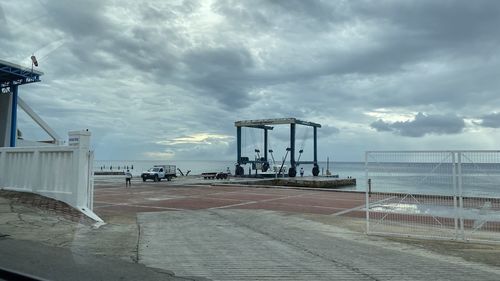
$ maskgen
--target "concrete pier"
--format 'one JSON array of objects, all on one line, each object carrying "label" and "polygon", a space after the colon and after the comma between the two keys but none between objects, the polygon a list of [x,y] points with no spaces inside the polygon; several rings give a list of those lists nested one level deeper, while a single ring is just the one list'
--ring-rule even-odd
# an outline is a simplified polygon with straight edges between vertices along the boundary
[{"label": "concrete pier", "polygon": [[282,186],[302,187],[315,188],[337,188],[356,185],[356,179],[352,178],[343,179],[327,177],[305,177],[303,178],[289,178],[267,179],[259,180],[243,182],[238,182],[241,184],[259,185]]}]

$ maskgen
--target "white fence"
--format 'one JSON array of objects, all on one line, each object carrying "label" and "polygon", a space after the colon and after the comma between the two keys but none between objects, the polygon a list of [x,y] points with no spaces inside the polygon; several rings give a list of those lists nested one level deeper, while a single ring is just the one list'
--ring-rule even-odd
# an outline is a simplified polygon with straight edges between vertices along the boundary
[{"label": "white fence", "polygon": [[90,132],[70,132],[70,146],[50,146],[28,147],[0,148],[0,188],[10,190],[32,192],[62,201],[78,209],[88,216],[97,221],[103,221],[92,212],[93,206],[93,152],[89,150],[88,142],[90,137]]},{"label": "white fence", "polygon": [[500,242],[500,151],[369,151],[365,155],[366,177],[369,182],[366,193],[366,225],[368,234],[376,234],[459,240],[463,241],[474,240]]}]

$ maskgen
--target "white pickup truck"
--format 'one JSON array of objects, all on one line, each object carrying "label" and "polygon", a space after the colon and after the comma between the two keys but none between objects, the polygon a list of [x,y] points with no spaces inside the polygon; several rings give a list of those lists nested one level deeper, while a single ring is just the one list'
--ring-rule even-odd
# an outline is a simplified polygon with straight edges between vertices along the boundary
[{"label": "white pickup truck", "polygon": [[161,179],[166,179],[170,181],[172,177],[176,177],[176,166],[174,165],[156,165],[151,168],[141,173],[141,177],[145,182],[147,179],[151,179],[156,182],[163,180]]}]

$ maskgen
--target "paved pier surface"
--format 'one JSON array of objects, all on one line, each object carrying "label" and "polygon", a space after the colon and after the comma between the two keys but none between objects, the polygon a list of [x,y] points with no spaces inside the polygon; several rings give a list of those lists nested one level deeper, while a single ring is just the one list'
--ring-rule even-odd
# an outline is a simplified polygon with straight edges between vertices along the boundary
[{"label": "paved pier surface", "polygon": [[321,188],[325,188],[329,189],[332,188],[336,189],[348,186],[356,186],[356,179],[352,178],[343,178],[343,179],[328,177],[297,177],[295,178],[290,178],[268,179],[264,179],[256,181],[242,181],[242,184],[260,185],[275,186],[285,186],[298,187]]},{"label": "paved pier surface", "polygon": [[[0,237],[9,237],[4,242],[3,255],[13,268],[33,273],[42,272],[46,266],[60,261],[71,272],[80,272],[64,261],[68,255],[89,258],[92,262],[74,265],[81,269],[96,262],[102,272],[116,264],[105,279],[112,280],[111,272],[122,274],[120,267],[152,273],[151,277],[164,272],[134,265],[127,267],[127,263],[134,262],[175,272],[177,276],[209,277],[215,280],[476,280],[500,280],[500,246],[446,241],[436,241],[368,236],[364,234],[364,193],[285,188],[270,188],[229,185],[219,186],[201,185],[214,182],[190,178],[168,182],[144,182],[134,179],[132,188],[125,189],[124,177],[95,177],[95,210],[107,223],[97,228],[80,220],[74,221],[58,203],[27,194],[0,193]],[[80,274],[81,279],[96,280],[95,276]],[[110,259],[109,264],[102,263],[100,257]],[[45,249],[44,245],[63,249]],[[21,240],[37,242],[29,245]]]},{"label": "paved pier surface", "polygon": [[[95,212],[105,219],[121,216],[136,217],[140,229],[138,237],[138,261],[148,266],[170,270],[179,275],[203,276],[216,280],[440,280],[500,280],[500,271],[498,267],[469,261],[442,253],[456,253],[463,243],[443,246],[439,243],[439,254],[425,245],[396,242],[379,237],[367,236],[363,233],[364,193],[349,192],[253,187],[224,185],[220,186],[203,185],[192,182],[182,187],[177,181],[160,183],[135,181],[132,188],[125,189],[124,184],[115,180],[96,181],[95,200]],[[481,250],[475,250],[478,257],[485,255]],[[499,252],[497,248],[487,248],[495,253]],[[353,231],[353,222],[358,229]],[[471,248],[464,249],[470,254]],[[489,258],[496,259],[492,253]]]},{"label": "paved pier surface", "polygon": [[198,185],[179,186],[172,182],[144,182],[137,181],[133,183],[132,188],[126,188],[122,183],[101,181],[96,183],[94,202],[94,212],[104,217],[119,214],[147,212],[189,210],[210,209],[260,209],[301,213],[326,214],[334,214],[338,213],[361,217],[365,214],[361,210],[364,205],[364,193],[317,191],[280,188],[262,188],[226,185],[222,186]]},{"label": "paved pier surface", "polygon": [[252,210],[202,210],[198,211],[143,213],[138,217],[141,233],[139,244],[139,261],[145,265],[172,270],[180,275],[189,274],[208,277],[214,280],[500,280],[500,269],[467,262],[461,259],[440,255],[411,246],[388,241],[309,220],[272,211]]}]

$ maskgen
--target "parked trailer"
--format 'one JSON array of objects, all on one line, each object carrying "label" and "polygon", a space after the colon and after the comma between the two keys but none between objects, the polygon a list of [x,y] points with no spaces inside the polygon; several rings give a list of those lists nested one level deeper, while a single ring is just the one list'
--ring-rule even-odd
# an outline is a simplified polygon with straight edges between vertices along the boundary
[{"label": "parked trailer", "polygon": [[162,179],[166,179],[169,181],[174,177],[176,177],[176,166],[174,165],[154,165],[154,166],[146,171],[142,172],[141,177],[145,182],[147,179],[151,179],[156,182],[157,181],[161,181]]},{"label": "parked trailer", "polygon": [[202,173],[201,176],[205,179],[227,179],[229,178],[229,174],[228,173],[218,172],[220,173],[214,172],[205,172],[207,173]]}]

